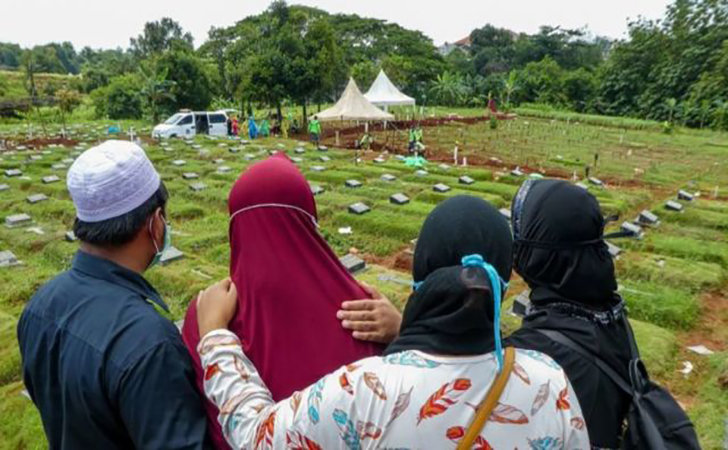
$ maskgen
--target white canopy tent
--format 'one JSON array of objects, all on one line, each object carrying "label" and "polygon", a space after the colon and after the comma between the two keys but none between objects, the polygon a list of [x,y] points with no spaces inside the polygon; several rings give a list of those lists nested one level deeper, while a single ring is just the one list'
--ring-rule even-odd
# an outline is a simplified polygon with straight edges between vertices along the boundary
[{"label": "white canopy tent", "polygon": [[349,82],[343,94],[336,104],[330,108],[315,114],[320,121],[383,121],[394,120],[394,115],[383,111],[366,99],[357,86],[352,77]]},{"label": "white canopy tent", "polygon": [[367,93],[364,96],[373,104],[380,107],[399,106],[415,106],[415,99],[404,94],[393,84],[382,69]]}]

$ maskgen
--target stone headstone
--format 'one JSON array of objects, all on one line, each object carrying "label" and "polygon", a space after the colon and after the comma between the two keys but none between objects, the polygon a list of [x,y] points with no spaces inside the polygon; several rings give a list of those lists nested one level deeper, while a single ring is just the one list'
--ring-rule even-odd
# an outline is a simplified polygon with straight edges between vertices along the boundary
[{"label": "stone headstone", "polygon": [[351,179],[350,180],[346,180],[345,185],[346,187],[353,188],[357,188],[362,186],[362,183],[357,180]]},{"label": "stone headstone", "polygon": [[680,212],[683,211],[683,205],[678,202],[671,200],[670,200],[665,203],[665,208],[669,210]]},{"label": "stone headstone", "polygon": [[418,176],[427,176],[428,174],[428,172],[424,170],[418,170],[414,173]]},{"label": "stone headstone", "polygon": [[27,197],[26,199],[28,203],[33,204],[43,201],[47,200],[48,198],[46,195],[42,194],[35,194]]},{"label": "stone headstone", "polygon": [[54,164],[50,167],[54,170],[63,170],[67,168],[68,167],[64,164],[60,163],[58,164]]},{"label": "stone headstone", "polygon": [[461,176],[458,180],[460,184],[469,185],[471,185],[475,183],[475,180],[468,176]]},{"label": "stone headstone", "polygon": [[184,160],[174,160],[176,161],[172,161],[172,165],[177,166],[182,166],[186,164],[186,161]]},{"label": "stone headstone", "polygon": [[612,257],[616,258],[622,253],[622,249],[608,241],[605,241],[609,252]]},{"label": "stone headstone", "polygon": [[60,179],[58,176],[52,175],[53,176],[48,176],[44,177],[41,179],[44,184],[48,184],[60,181]]},{"label": "stone headstone", "polygon": [[291,157],[290,159],[293,163],[297,164],[301,164],[303,161],[303,159],[299,157]]},{"label": "stone headstone", "polygon": [[433,188],[434,191],[440,193],[444,193],[450,191],[451,189],[450,187],[444,184],[440,183],[437,184],[433,186]]},{"label": "stone headstone", "polygon": [[32,161],[37,161],[42,159],[42,156],[40,155],[30,155],[29,159]]},{"label": "stone headstone", "polygon": [[307,151],[303,148],[299,148],[301,147],[297,148],[294,151],[295,154],[303,154]]},{"label": "stone headstone", "polygon": [[319,151],[328,151],[328,147],[323,145],[320,145],[318,148]]},{"label": "stone headstone", "polygon": [[316,166],[312,166],[311,169],[312,171],[321,172],[326,170],[327,169],[323,166],[318,166],[318,165]]},{"label": "stone headstone", "polygon": [[353,214],[360,215],[364,214],[370,211],[370,208],[365,204],[361,202],[358,202],[348,206],[348,211]]},{"label": "stone headstone", "polygon": [[588,179],[589,183],[590,183],[596,186],[603,186],[603,182],[599,179],[594,177],[591,177]]},{"label": "stone headstone", "polygon": [[514,315],[521,317],[525,317],[530,307],[530,290],[523,290],[514,300],[512,311]]},{"label": "stone headstone", "polygon": [[511,219],[512,213],[511,215],[511,210],[507,208],[501,208],[499,211],[501,215],[505,218],[510,221]]},{"label": "stone headstone", "polygon": [[223,159],[216,159],[212,161],[214,162],[212,163],[217,164],[222,164],[226,161]]},{"label": "stone headstone", "polygon": [[6,226],[10,228],[26,225],[32,222],[32,220],[30,216],[26,214],[17,214],[11,215],[6,217],[5,222]]},{"label": "stone headstone", "polygon": [[340,258],[340,261],[349,273],[353,274],[361,271],[366,268],[366,264],[364,260],[355,255],[351,254],[348,254]]},{"label": "stone headstone", "polygon": [[220,173],[228,173],[232,171],[232,169],[228,166],[220,166],[217,168],[217,172]]},{"label": "stone headstone", "polygon": [[655,214],[648,210],[644,210],[638,215],[637,221],[642,224],[653,225],[658,225],[660,221],[658,217]]},{"label": "stone headstone", "polygon": [[384,181],[388,182],[392,182],[396,180],[396,177],[390,174],[384,174],[381,176],[381,180]]},{"label": "stone headstone", "polygon": [[403,155],[395,155],[394,158],[400,161],[403,161],[407,158]]},{"label": "stone headstone", "polygon": [[621,224],[621,229],[622,231],[630,233],[631,236],[639,239],[643,237],[644,233],[642,229],[639,225],[636,225],[631,222],[626,221]]},{"label": "stone headstone", "polygon": [[72,231],[67,231],[64,236],[64,239],[68,242],[75,242],[77,239],[74,232]]},{"label": "stone headstone", "polygon": [[179,260],[184,258],[184,254],[179,250],[175,247],[172,246],[163,253],[159,262],[162,265],[166,265],[174,261]]},{"label": "stone headstone", "polygon": [[9,185],[5,184],[0,184],[0,192],[4,191],[9,189]]},{"label": "stone headstone", "polygon": [[374,163],[379,164],[385,163],[386,161],[385,159],[381,157],[378,157],[373,160]]},{"label": "stone headstone", "polygon": [[315,196],[321,194],[325,192],[325,189],[322,187],[318,185],[312,185],[311,187],[310,185],[311,193]]},{"label": "stone headstone", "polygon": [[0,267],[10,267],[15,266],[21,264],[21,263],[11,251],[0,251]]},{"label": "stone headstone", "polygon": [[397,193],[391,196],[390,197],[390,203],[397,205],[402,205],[406,204],[410,202],[410,199],[405,195],[401,193]]},{"label": "stone headstone", "polygon": [[580,183],[576,183],[576,186],[581,188],[585,190],[588,190],[588,186],[583,183],[579,182]]},{"label": "stone headstone", "polygon": [[444,164],[444,163],[437,166],[442,170],[449,170],[450,168],[450,166],[448,164]]},{"label": "stone headstone", "polygon": [[521,168],[517,168],[511,171],[511,175],[514,176],[519,177],[524,175],[524,173],[519,169]]},{"label": "stone headstone", "polygon": [[67,159],[63,159],[62,162],[63,163],[69,165],[67,164],[72,164],[74,161],[74,159],[72,158],[65,158]]},{"label": "stone headstone", "polygon": [[20,176],[22,175],[22,171],[18,169],[9,169],[4,171],[6,177],[13,177]]},{"label": "stone headstone", "polygon": [[244,156],[245,160],[251,161],[257,157],[253,154],[247,154]]},{"label": "stone headstone", "polygon": [[196,179],[199,178],[198,174],[193,172],[187,172],[182,175],[183,179],[188,180]]},{"label": "stone headstone", "polygon": [[190,189],[195,192],[199,192],[207,188],[207,186],[205,183],[199,182],[195,182],[197,183],[191,183],[190,185]]},{"label": "stone headstone", "polygon": [[678,200],[681,200],[691,202],[694,200],[694,195],[687,192],[688,191],[680,190],[677,195]]},{"label": "stone headstone", "polygon": [[328,162],[332,159],[330,157],[323,155],[319,157],[319,160],[322,162]]}]

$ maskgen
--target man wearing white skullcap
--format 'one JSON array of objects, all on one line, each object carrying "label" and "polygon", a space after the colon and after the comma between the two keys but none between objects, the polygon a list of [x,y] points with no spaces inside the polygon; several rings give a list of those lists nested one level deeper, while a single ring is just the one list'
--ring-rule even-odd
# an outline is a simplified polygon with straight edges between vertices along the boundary
[{"label": "man wearing white skullcap", "polygon": [[[196,389],[192,361],[174,324],[161,314],[169,309],[158,293],[142,276],[143,272],[158,262],[171,237],[165,214],[168,193],[158,174],[142,148],[130,142],[109,141],[88,150],[78,157],[68,172],[67,185],[76,209],[74,232],[81,242],[71,268],[41,287],[26,306],[18,325],[18,335],[23,362],[24,381],[31,397],[40,411],[50,449],[104,448],[195,449],[208,447],[204,405]],[[214,296],[236,295],[234,285],[225,280],[208,290]]]}]

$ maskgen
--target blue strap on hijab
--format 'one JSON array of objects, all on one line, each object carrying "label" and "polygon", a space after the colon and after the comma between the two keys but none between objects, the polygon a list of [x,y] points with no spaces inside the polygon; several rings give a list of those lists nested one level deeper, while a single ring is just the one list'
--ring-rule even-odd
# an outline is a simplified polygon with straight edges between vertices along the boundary
[{"label": "blue strap on hijab", "polygon": [[[493,295],[494,305],[494,337],[496,358],[498,363],[499,371],[503,366],[503,354],[500,329],[500,320],[502,296],[508,288],[509,284],[502,279],[495,268],[490,264],[484,260],[482,256],[478,254],[473,254],[462,258],[462,266],[466,268],[473,267],[481,267],[486,273],[490,282]],[[419,282],[413,283],[413,289],[416,291],[424,282],[424,280]]]}]

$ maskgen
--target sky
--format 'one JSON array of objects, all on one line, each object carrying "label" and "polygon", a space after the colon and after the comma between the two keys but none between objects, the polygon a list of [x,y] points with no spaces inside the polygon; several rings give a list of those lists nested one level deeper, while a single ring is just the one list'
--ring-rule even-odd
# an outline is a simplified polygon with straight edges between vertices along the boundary
[{"label": "sky", "polygon": [[[654,19],[662,17],[670,0],[449,0],[367,0],[359,1],[329,0],[289,0],[289,4],[301,4],[318,7],[333,13],[354,13],[398,23],[406,28],[420,30],[433,39],[437,45],[458,40],[468,35],[474,29],[488,23],[515,31],[533,33],[542,25],[560,26],[564,28],[577,28],[588,27],[592,33],[613,38],[626,38],[628,19],[643,17]],[[204,42],[211,27],[229,26],[247,16],[260,13],[270,4],[270,0],[116,0],[0,0],[0,42],[13,42],[25,47],[52,42],[70,41],[77,47],[107,48],[128,47],[130,37],[138,35],[146,22],[170,16],[194,35],[196,47]]]}]

